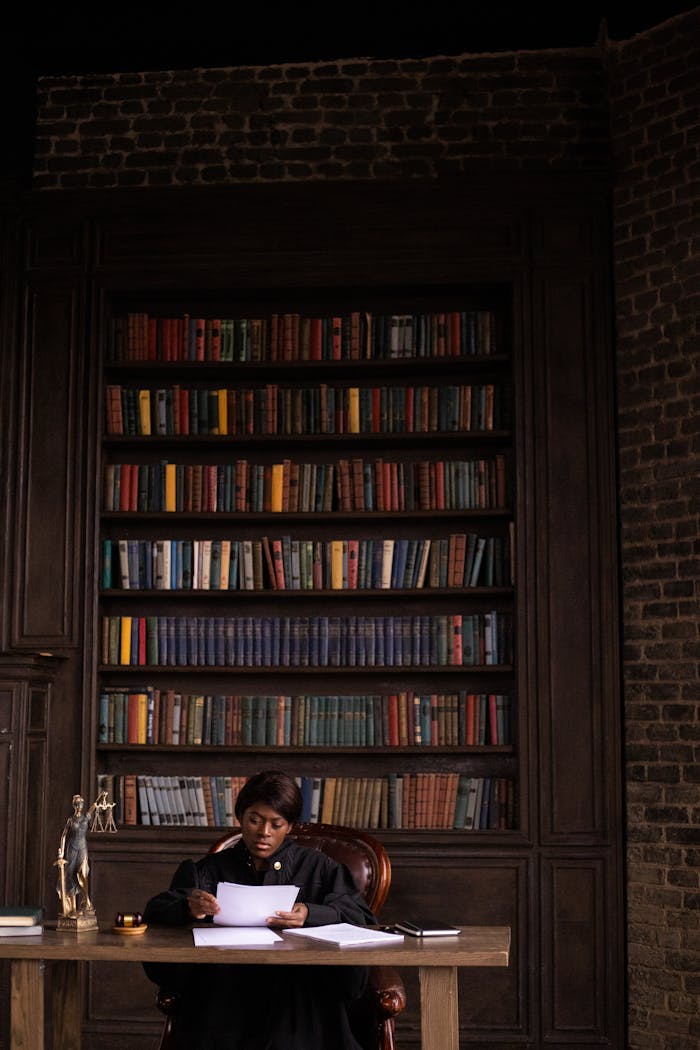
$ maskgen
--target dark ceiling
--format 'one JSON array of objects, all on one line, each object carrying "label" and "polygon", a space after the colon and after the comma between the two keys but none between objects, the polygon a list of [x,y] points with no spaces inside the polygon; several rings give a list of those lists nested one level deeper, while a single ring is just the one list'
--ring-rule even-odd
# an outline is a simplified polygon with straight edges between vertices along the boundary
[{"label": "dark ceiling", "polygon": [[491,51],[594,46],[604,17],[610,39],[626,39],[680,12],[693,9],[697,3],[596,3],[566,0],[558,5],[475,3],[470,0],[424,0],[420,3],[334,3],[298,2],[209,4],[196,2],[185,5],[71,5],[34,11],[4,34],[4,56],[34,74],[107,72],[314,61],[350,57],[401,58]]}]

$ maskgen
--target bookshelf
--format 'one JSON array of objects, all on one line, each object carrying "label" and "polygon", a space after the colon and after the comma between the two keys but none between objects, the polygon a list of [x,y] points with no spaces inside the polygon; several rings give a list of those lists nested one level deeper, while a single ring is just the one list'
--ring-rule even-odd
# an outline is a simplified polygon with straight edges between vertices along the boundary
[{"label": "bookshelf", "polygon": [[[75,786],[89,795],[99,777],[240,777],[269,764],[310,780],[311,805],[316,781],[385,779],[403,774],[502,778],[513,782],[512,827],[378,827],[393,867],[385,921],[420,913],[458,924],[509,925],[513,932],[512,963],[502,972],[460,978],[460,1038],[465,1045],[624,1048],[624,954],[613,366],[610,331],[606,184],[558,176],[479,179],[232,187],[222,192],[41,194],[25,202],[13,250],[23,263],[3,366],[12,381],[1,391],[9,421],[4,629],[14,662],[50,651],[53,701],[46,736],[47,791],[36,802],[47,830],[62,828]],[[271,319],[273,314],[324,318],[359,310],[382,316],[488,309],[495,320],[491,355],[318,360],[117,360],[112,351],[113,322],[133,314],[158,319]],[[508,493],[503,505],[386,509],[357,505],[272,510],[272,467],[284,501],[285,462],[307,465],[306,486],[325,464],[369,464],[386,462],[389,482],[418,462],[497,462],[501,456]],[[92,890],[101,916],[136,910],[168,883],[180,860],[206,853],[219,828],[193,824],[121,824],[117,835],[94,837],[90,844]],[[512,621],[512,661],[474,663],[460,662],[413,663],[413,634],[401,665],[377,664],[377,625],[396,617],[486,617],[493,612]],[[138,1050],[151,1050],[159,1027],[151,986],[137,967],[120,967],[87,983],[86,1022],[94,1050]],[[364,628],[365,664],[313,663],[285,666],[260,662],[245,663],[246,621],[269,621],[271,654],[291,631],[328,615]],[[226,468],[240,459],[258,467],[263,501],[246,510],[177,509],[178,476],[193,489],[194,467]],[[166,661],[121,665],[104,652],[104,622],[128,618],[168,624]],[[465,741],[466,699],[493,695],[508,698],[507,732]],[[492,428],[431,429],[438,401],[445,427],[459,398],[491,400],[491,387],[502,390]],[[490,540],[495,575],[447,575],[451,557],[474,536]],[[214,664],[178,660],[178,622],[214,628]],[[205,431],[182,433],[167,423],[176,387],[182,423],[183,391],[207,391]],[[105,470],[120,464],[136,465],[136,511],[105,503]],[[165,462],[175,509],[138,509],[138,481],[155,485]],[[50,915],[55,907],[53,857],[35,846],[30,865]],[[418,989],[407,974],[408,1003],[397,1037],[402,1047],[419,1047]],[[226,622],[244,617],[242,662],[226,663]],[[419,387],[429,407],[425,430],[398,424]],[[201,696],[202,743],[194,743],[195,720],[182,722],[183,699]],[[31,823],[19,773],[10,769],[8,783],[20,820]],[[225,403],[226,421],[244,424],[244,433],[212,433],[212,406]],[[340,698],[353,697],[353,736],[334,716]],[[294,420],[318,419],[325,404],[326,430],[289,433]],[[395,414],[382,431],[367,426],[377,401]],[[148,703],[159,693],[158,741],[149,744]],[[434,560],[419,585],[416,562],[429,539]],[[110,735],[109,699],[122,712],[121,740]],[[133,391],[143,391],[151,433],[144,433]],[[371,823],[373,801],[356,798],[358,820]],[[179,693],[181,717],[175,744],[169,711]],[[224,625],[224,664],[215,662],[218,620]],[[209,549],[209,587],[198,573]],[[132,693],[132,739],[123,724]],[[228,587],[221,587],[221,564],[229,557]]]},{"label": "bookshelf", "polygon": [[513,390],[506,308],[465,290],[460,301],[398,293],[382,298],[376,289],[317,309],[268,309],[253,315],[245,301],[206,315],[195,299],[181,315],[164,306],[107,313],[102,370],[99,563],[98,784],[111,792],[125,826],[222,827],[232,824],[236,792],[251,770],[281,763],[301,781],[305,818],[384,831],[499,833],[517,829],[517,705],[514,668]]}]

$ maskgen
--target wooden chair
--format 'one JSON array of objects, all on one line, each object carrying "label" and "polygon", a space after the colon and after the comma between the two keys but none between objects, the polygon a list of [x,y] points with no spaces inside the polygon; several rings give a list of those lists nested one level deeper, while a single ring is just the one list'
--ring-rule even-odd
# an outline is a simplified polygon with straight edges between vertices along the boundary
[{"label": "wooden chair", "polygon": [[[391,878],[391,865],[383,846],[369,834],[348,827],[308,823],[295,825],[289,836],[304,845],[324,852],[338,862],[345,864],[373,913],[377,917],[388,896]],[[363,998],[350,1006],[349,1016],[353,1031],[364,1050],[396,1050],[394,1031],[395,1018],[406,1006],[405,988],[397,971],[390,967],[370,967],[368,988]],[[165,1023],[159,1050],[169,1050],[173,1045],[172,1029],[178,1006],[177,996],[160,990],[157,997],[158,1008],[165,1014]],[[215,853],[235,845],[241,837],[240,832],[230,832],[215,842],[208,853]]]}]

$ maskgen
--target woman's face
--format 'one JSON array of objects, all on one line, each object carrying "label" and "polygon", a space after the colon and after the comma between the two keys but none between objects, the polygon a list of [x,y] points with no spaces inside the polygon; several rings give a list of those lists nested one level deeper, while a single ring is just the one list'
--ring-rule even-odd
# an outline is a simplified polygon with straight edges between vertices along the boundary
[{"label": "woman's face", "polygon": [[264,803],[260,802],[252,805],[243,812],[241,819],[242,838],[252,857],[258,859],[265,859],[274,853],[282,843],[291,828],[291,824],[279,813]]}]

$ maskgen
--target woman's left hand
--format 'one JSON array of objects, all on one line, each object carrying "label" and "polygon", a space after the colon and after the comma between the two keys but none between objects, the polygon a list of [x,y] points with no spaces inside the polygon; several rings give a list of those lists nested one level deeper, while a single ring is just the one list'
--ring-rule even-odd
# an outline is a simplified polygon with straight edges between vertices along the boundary
[{"label": "woman's left hand", "polygon": [[267,925],[283,928],[295,928],[302,927],[308,915],[308,909],[306,905],[302,903],[296,903],[290,912],[276,912],[274,916],[271,916],[266,919]]}]

